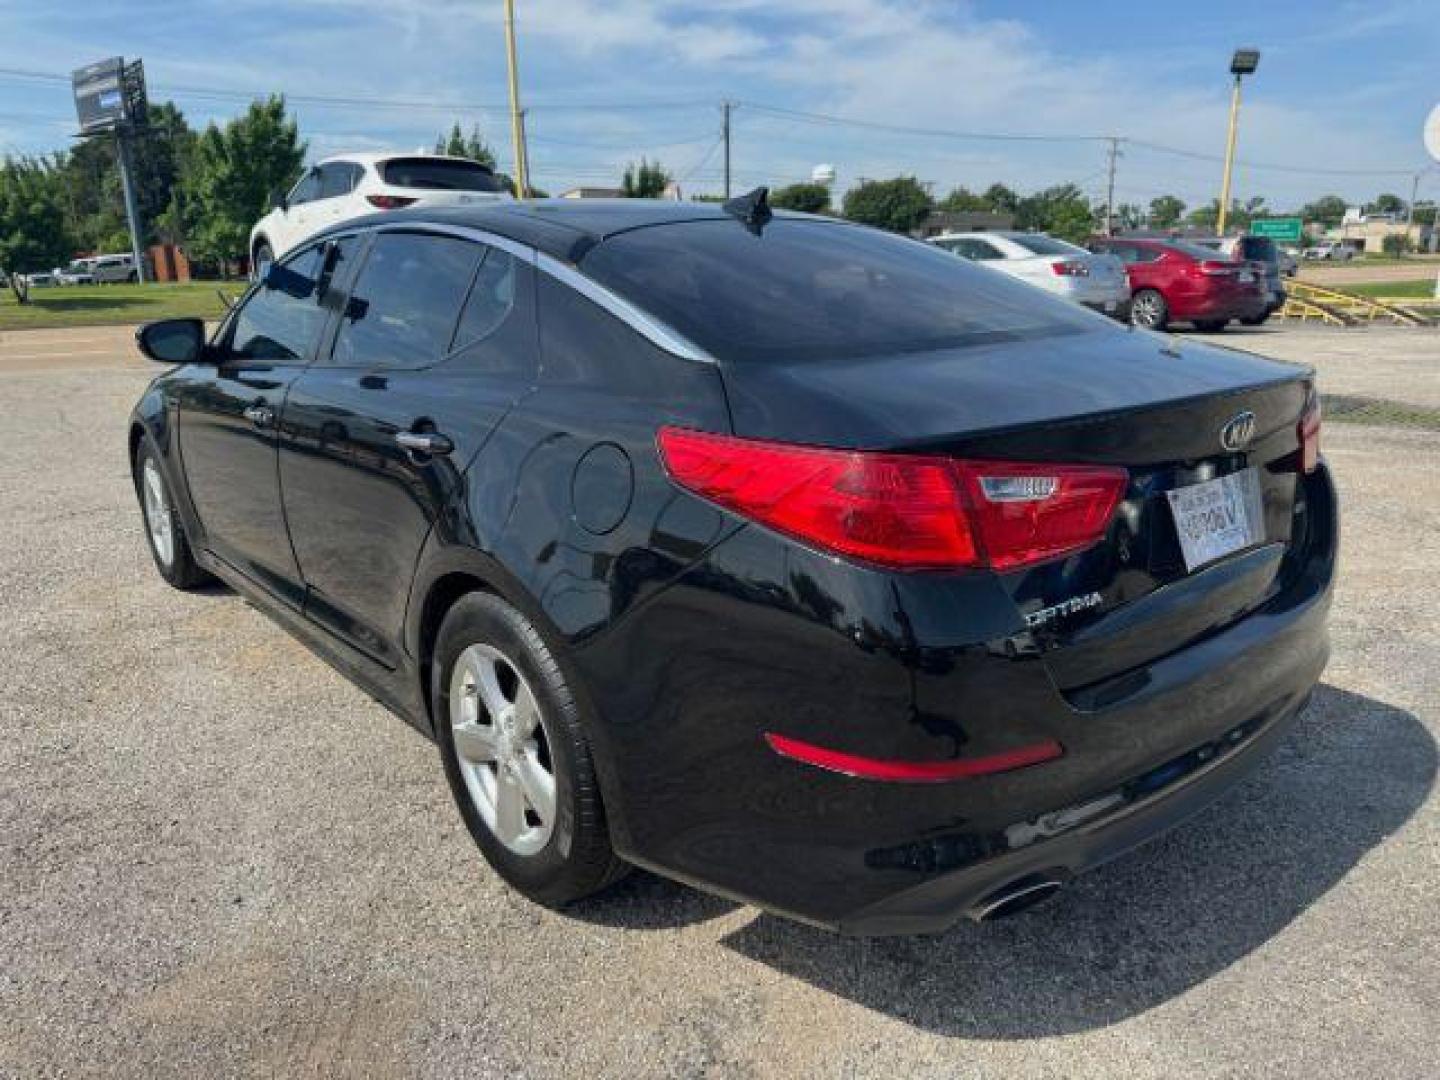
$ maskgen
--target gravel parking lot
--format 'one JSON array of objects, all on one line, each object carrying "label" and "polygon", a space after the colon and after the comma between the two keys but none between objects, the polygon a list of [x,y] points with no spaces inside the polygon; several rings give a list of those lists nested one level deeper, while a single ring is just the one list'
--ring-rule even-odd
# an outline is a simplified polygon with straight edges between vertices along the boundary
[{"label": "gravel parking lot", "polygon": [[[1440,434],[1429,428],[1329,422],[1323,438],[1345,500],[1344,565],[1333,622],[1334,657],[1316,702],[1274,759],[1250,782],[1178,832],[1081,880],[1055,903],[1014,920],[917,939],[854,941],[815,931],[642,874],[566,915],[523,902],[487,872],[450,802],[435,749],[228,591],[185,596],[167,588],[150,567],[124,457],[125,416],[149,374],[122,328],[0,334],[0,659],[0,1075],[769,1076],[1435,1076],[1440,994],[1440,832],[1435,785],[1440,704],[1440,625],[1431,588],[1440,564]],[[1440,330],[1271,328],[1223,337],[1226,344],[1318,363],[1325,390],[1440,410]]]}]

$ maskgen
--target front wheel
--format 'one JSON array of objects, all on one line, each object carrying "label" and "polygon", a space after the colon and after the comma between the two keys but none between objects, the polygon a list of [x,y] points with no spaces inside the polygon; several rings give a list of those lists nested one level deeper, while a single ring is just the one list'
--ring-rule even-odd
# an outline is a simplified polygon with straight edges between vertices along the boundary
[{"label": "front wheel", "polygon": [[505,881],[536,903],[556,908],[599,890],[625,874],[627,867],[612,851],[589,738],[574,693],[550,648],[524,615],[495,595],[475,592],[462,598],[448,611],[438,634],[432,668],[432,706],[443,766],[463,820],[487,861]]},{"label": "front wheel", "polygon": [[213,577],[197,564],[175,506],[173,497],[156,452],[147,435],[142,442],[134,464],[134,478],[143,514],[149,548],[158,571],[169,584],[180,590],[189,591],[211,581]]},{"label": "front wheel", "polygon": [[1132,296],[1130,317],[1133,324],[1147,329],[1159,331],[1164,329],[1169,320],[1168,306],[1162,295],[1158,291],[1151,289],[1142,289]]}]

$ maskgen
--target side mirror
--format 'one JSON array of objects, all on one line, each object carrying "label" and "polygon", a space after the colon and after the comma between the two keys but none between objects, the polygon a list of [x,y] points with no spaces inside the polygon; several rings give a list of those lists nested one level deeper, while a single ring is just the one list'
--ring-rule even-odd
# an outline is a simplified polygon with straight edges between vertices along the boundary
[{"label": "side mirror", "polygon": [[196,318],[176,318],[147,323],[136,330],[136,342],[141,352],[150,359],[164,364],[184,364],[195,363],[203,357],[206,347],[204,320]]}]

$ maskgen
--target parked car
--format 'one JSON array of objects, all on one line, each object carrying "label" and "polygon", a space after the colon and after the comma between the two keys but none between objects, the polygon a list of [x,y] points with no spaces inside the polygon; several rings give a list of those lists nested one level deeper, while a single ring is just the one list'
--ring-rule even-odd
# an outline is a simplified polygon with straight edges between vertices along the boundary
[{"label": "parked car", "polygon": [[56,268],[52,273],[58,284],[66,286],[95,284],[93,269],[94,258],[81,258],[73,260],[64,268]]},{"label": "parked car", "polygon": [[1123,264],[1112,256],[1092,253],[1082,248],[1040,233],[995,231],[991,232],[948,233],[929,239],[929,243],[1005,273],[1050,292],[1123,320],[1129,317],[1130,290]]},{"label": "parked car", "polygon": [[1281,246],[1279,250],[1279,255],[1282,273],[1287,277],[1295,277],[1298,273],[1300,253],[1297,248]]},{"label": "parked car", "polygon": [[96,284],[135,282],[138,278],[133,254],[117,254],[99,255],[90,260],[90,272]]},{"label": "parked car", "polygon": [[1311,261],[1349,261],[1354,257],[1355,251],[1351,246],[1336,242],[1327,241],[1302,250],[1302,258]]},{"label": "parked car", "polygon": [[1088,246],[1092,251],[1114,255],[1126,266],[1131,292],[1131,319],[1136,325],[1159,331],[1174,322],[1189,322],[1202,331],[1221,331],[1232,319],[1249,320],[1262,318],[1270,303],[1264,286],[1253,267],[1217,257],[1216,251],[1179,239],[1124,237],[1093,237]]},{"label": "parked car", "polygon": [[270,262],[302,241],[330,226],[381,210],[479,204],[510,198],[504,181],[485,166],[469,159],[429,154],[367,153],[335,155],[309,168],[294,185],[252,229],[249,244],[253,277],[258,280]]},{"label": "parked car", "polygon": [[59,284],[54,274],[49,272],[39,272],[22,275],[27,288],[43,288],[54,287]]},{"label": "parked car", "polygon": [[1310,369],[1125,328],[929,246],[843,221],[769,211],[757,193],[735,204],[546,201],[377,215],[328,229],[282,258],[207,338],[199,319],[152,322],[137,337],[148,357],[174,366],[148,386],[130,419],[130,463],[157,572],[179,589],[219,576],[436,742],[464,823],[495,870],[525,896],[558,906],[607,885],[633,863],[824,926],[862,933],[918,932],[1019,911],[1073,876],[1166,829],[1246,776],[1286,734],[1324,667],[1338,525]]},{"label": "parked car", "polygon": [[1232,261],[1249,263],[1258,275],[1269,295],[1266,310],[1258,316],[1249,316],[1239,320],[1246,325],[1261,325],[1272,314],[1283,307],[1287,297],[1282,266],[1282,253],[1273,240],[1268,237],[1246,235],[1220,238],[1200,238],[1194,242],[1216,251]]}]

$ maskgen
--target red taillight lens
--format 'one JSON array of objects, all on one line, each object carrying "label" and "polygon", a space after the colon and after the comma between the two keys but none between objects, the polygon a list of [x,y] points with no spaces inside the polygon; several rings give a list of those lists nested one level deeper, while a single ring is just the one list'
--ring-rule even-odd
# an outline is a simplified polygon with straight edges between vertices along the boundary
[{"label": "red taillight lens", "polygon": [[826,449],[758,441],[666,427],[657,438],[665,466],[677,483],[731,510],[823,549],[903,570],[991,567],[1007,571],[1087,547],[1102,537],[1129,477],[1123,468],[964,461],[941,457]]},{"label": "red taillight lens", "polygon": [[957,482],[945,459],[812,448],[741,439],[667,427],[658,433],[661,455],[671,476],[683,486],[723,506],[781,531],[835,552],[903,569],[975,565],[977,556],[967,523],[958,510]]},{"label": "red taillight lens", "polygon": [[371,194],[366,196],[368,202],[373,206],[379,209],[386,210],[400,209],[416,203],[417,198],[380,194]]},{"label": "red taillight lens", "polygon": [[953,464],[966,495],[966,502],[988,565],[1005,571],[1087,548],[1102,537],[1129,481],[1125,468],[998,462],[958,461]]},{"label": "red taillight lens", "polygon": [[1059,276],[1089,276],[1089,266],[1083,262],[1073,261],[1058,261],[1051,264],[1053,273]]},{"label": "red taillight lens", "polygon": [[1237,272],[1239,268],[1235,263],[1220,261],[1203,261],[1195,265],[1198,272],[1204,275],[1210,276],[1231,275]]},{"label": "red taillight lens", "polygon": [[842,752],[772,733],[766,733],[764,739],[778,755],[858,779],[898,782],[931,783],[985,776],[1019,769],[1053,760],[1064,754],[1060,743],[1050,740],[982,757],[961,758],[939,761],[913,761],[871,758]]},{"label": "red taillight lens", "polygon": [[1308,405],[1298,425],[1298,433],[1300,445],[1302,470],[1305,474],[1313,473],[1319,464],[1321,421],[1321,405],[1318,397],[1313,397]]}]

